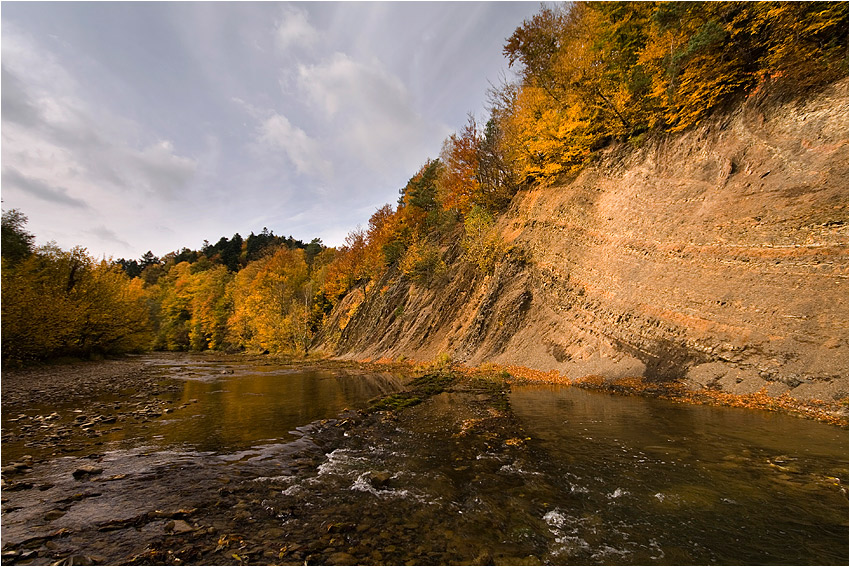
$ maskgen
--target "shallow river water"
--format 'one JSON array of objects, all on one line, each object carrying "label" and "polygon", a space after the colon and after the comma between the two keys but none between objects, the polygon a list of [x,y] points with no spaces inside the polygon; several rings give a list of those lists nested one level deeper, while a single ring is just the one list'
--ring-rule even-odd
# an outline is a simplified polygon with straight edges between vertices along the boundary
[{"label": "shallow river water", "polygon": [[[104,563],[545,564],[848,564],[848,430],[768,412],[683,405],[636,397],[617,397],[565,387],[515,385],[505,401],[492,384],[459,385],[399,414],[361,414],[346,409],[366,408],[370,400],[405,388],[406,378],[354,369],[297,370],[270,365],[226,364],[192,357],[151,359],[149,363],[178,385],[163,391],[155,408],[143,407],[150,419],[111,418],[106,412],[86,432],[79,452],[46,459],[43,449],[4,443],[3,466],[29,451],[38,461],[3,492],[3,562],[48,564],[63,556]],[[32,415],[56,412],[56,423],[71,423],[83,410],[70,403],[69,407],[31,408]],[[103,402],[120,408],[122,399]]]},{"label": "shallow river water", "polygon": [[564,494],[577,495],[557,503],[547,518],[554,537],[564,543],[560,556],[607,554],[612,562],[654,550],[649,558],[669,563],[816,564],[846,564],[848,557],[847,499],[848,431],[788,416],[749,410],[672,404],[662,400],[617,397],[571,388],[533,387],[516,388],[510,400],[514,411],[548,456],[544,474],[559,479]]}]

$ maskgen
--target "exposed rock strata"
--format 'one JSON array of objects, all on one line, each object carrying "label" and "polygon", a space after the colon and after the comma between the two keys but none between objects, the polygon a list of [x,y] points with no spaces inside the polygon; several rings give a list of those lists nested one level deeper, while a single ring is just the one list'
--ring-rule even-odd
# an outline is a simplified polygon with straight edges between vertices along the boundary
[{"label": "exposed rock strata", "polygon": [[755,96],[731,113],[716,117],[696,129],[650,142],[640,148],[620,146],[608,149],[594,165],[560,186],[521,192],[500,221],[503,237],[512,247],[508,257],[490,278],[481,278],[450,249],[451,280],[425,289],[390,274],[366,294],[350,293],[335,314],[336,333],[325,336],[320,347],[350,358],[408,357],[425,360],[444,352],[470,364],[487,361],[561,372],[574,379],[591,373],[613,378],[631,375],[683,380],[693,389],[718,388],[735,393],[752,393],[763,388],[774,397],[785,392],[802,399],[838,399],[848,396],[848,101],[846,79],[805,101],[783,102]]}]

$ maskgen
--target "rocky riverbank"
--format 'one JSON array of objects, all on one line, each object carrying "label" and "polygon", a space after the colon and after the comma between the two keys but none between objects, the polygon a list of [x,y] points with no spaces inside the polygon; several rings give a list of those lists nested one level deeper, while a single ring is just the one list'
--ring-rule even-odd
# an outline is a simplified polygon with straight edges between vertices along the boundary
[{"label": "rocky riverbank", "polygon": [[[353,480],[328,472],[356,464],[348,455],[395,443],[401,453],[424,459],[448,449],[451,455],[445,463],[433,463],[436,484],[460,485],[523,458],[524,442],[507,409],[507,388],[501,380],[487,380],[442,373],[421,373],[404,392],[374,400],[371,408],[300,427],[301,439],[226,455],[182,451],[155,451],[141,447],[127,451],[103,451],[100,436],[122,427],[141,427],[181,410],[168,396],[180,383],[166,378],[143,358],[38,368],[10,373],[3,378],[4,449],[3,454],[3,563],[8,564],[304,564],[358,564],[403,563],[413,551],[427,563],[447,563],[460,556],[482,563],[493,561],[486,549],[470,550],[471,543],[445,526],[433,525],[429,538],[411,527],[422,503],[402,497],[397,504],[411,507],[409,522],[394,510],[391,522],[372,496],[402,493],[397,475],[403,463],[354,470],[360,492],[336,484]],[[55,406],[77,406],[70,412],[48,411]],[[430,432],[425,438],[410,431],[424,428]],[[481,453],[494,455],[485,463],[479,462]],[[372,508],[364,507],[363,497],[372,498]],[[511,557],[510,562],[522,563],[523,557]]]},{"label": "rocky riverbank", "polygon": [[[569,464],[555,460],[543,441],[526,433],[508,398],[510,380],[554,379],[554,375],[490,366],[478,369],[321,361],[289,365],[268,357],[160,355],[36,369],[3,375],[2,563],[6,564],[479,564],[596,563],[613,553],[628,555],[630,563],[651,564],[659,558],[658,534],[698,518],[679,505],[698,496],[699,506],[714,510],[724,521],[709,520],[698,531],[705,541],[681,547],[694,530],[671,536],[664,549],[670,562],[699,563],[723,556],[728,513],[745,518],[752,508],[739,513],[729,499],[760,499],[761,490],[781,490],[831,499],[846,485],[846,463],[822,465],[802,455],[760,447],[723,450],[701,474],[714,475],[693,495],[689,484],[657,482],[660,472],[691,480],[697,461],[675,464],[689,452],[672,441],[663,447],[644,439],[630,449],[599,436],[585,437],[577,420],[583,411],[553,412],[555,428],[571,433]],[[376,397],[366,406],[301,426],[294,433],[280,427],[272,437],[253,437],[238,449],[202,450],[191,444],[158,443],[161,433],[197,418],[209,400],[194,403],[185,393],[200,381],[215,389],[244,387],[252,378],[246,367],[282,378],[310,367],[369,374],[393,371],[405,377],[405,389]],[[752,557],[769,558],[785,525],[757,527],[749,544]],[[645,408],[646,399],[625,410],[630,419],[662,412],[682,413],[673,406]],[[644,480],[653,487],[622,485],[635,463],[653,467]],[[626,383],[590,382],[582,385],[627,394]],[[606,405],[584,426],[620,419]],[[663,509],[651,528],[644,529],[646,514],[631,505]],[[660,434],[687,439],[695,433],[687,428]],[[627,449],[627,459],[604,474],[598,467],[617,461]],[[251,412],[245,404],[228,406],[230,412]],[[260,390],[248,390],[248,397],[262,395]],[[834,504],[822,513],[836,514]],[[753,478],[760,487],[751,495]],[[829,530],[841,523],[830,518]]]},{"label": "rocky riverbank", "polygon": [[10,459],[19,459],[25,454],[39,458],[54,457],[89,450],[99,445],[99,438],[110,432],[118,432],[129,425],[142,425],[174,410],[174,406],[166,398],[180,388],[179,383],[166,380],[141,357],[129,357],[121,359],[46,365],[21,369],[4,369],[2,380],[3,431],[2,435],[4,464]]}]

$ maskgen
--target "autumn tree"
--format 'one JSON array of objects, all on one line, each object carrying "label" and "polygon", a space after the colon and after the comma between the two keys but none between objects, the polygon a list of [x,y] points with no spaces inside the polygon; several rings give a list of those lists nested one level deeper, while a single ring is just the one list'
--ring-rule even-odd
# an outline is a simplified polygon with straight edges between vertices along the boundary
[{"label": "autumn tree", "polygon": [[446,224],[451,222],[451,216],[444,215],[444,209],[441,205],[438,187],[439,181],[444,171],[444,165],[439,159],[433,160],[429,159],[399,192],[400,195],[396,212],[397,217],[396,228],[399,243],[406,249],[419,235],[429,231],[438,231],[443,229]]},{"label": "autumn tree", "polygon": [[374,213],[369,219],[366,236],[368,241],[369,259],[372,273],[376,275],[383,273],[384,269],[397,263],[403,254],[406,247],[400,216],[390,204],[386,204]]},{"label": "autumn tree", "polygon": [[156,281],[155,288],[152,292],[156,298],[154,314],[157,325],[155,348],[174,351],[189,350],[191,346],[190,337],[192,310],[192,276],[189,262],[182,262],[175,265],[161,278]]},{"label": "autumn tree", "polygon": [[224,349],[227,345],[227,323],[232,311],[232,297],[227,293],[227,289],[234,276],[225,266],[215,265],[206,270],[196,271],[190,270],[192,280],[190,313],[189,338],[190,348],[197,351],[209,349],[214,350]]},{"label": "autumn tree", "polygon": [[368,279],[369,273],[367,242],[366,232],[359,227],[346,236],[345,243],[339,250],[335,258],[327,267],[322,291],[329,300],[334,303],[357,284],[364,283]]},{"label": "autumn tree", "polygon": [[14,267],[4,266],[2,273],[2,345],[4,361],[20,363],[62,356],[90,356],[144,350],[150,346],[151,337],[146,294],[140,280],[130,280],[119,267],[108,261],[97,262],[80,247],[65,252],[52,244],[39,248]]},{"label": "autumn tree", "polygon": [[230,340],[236,345],[255,350],[274,352],[304,352],[311,338],[310,315],[313,290],[303,250],[290,250],[281,246],[273,256],[252,262],[237,274],[232,283],[230,292],[233,302],[233,313],[228,322],[231,335]]},{"label": "autumn tree", "polygon": [[19,209],[12,209],[7,211],[2,211],[2,244],[2,257],[5,265],[13,266],[30,255],[32,253],[34,244],[34,236],[24,229],[28,219]]},{"label": "autumn tree", "polygon": [[453,210],[464,216],[481,198],[481,185],[479,181],[479,160],[481,140],[475,119],[473,115],[469,115],[465,126],[459,133],[453,134],[444,141],[440,159],[444,167],[436,182],[439,198],[443,208]]},{"label": "autumn tree", "polygon": [[505,139],[504,124],[491,109],[491,116],[488,120],[479,143],[478,166],[479,197],[478,201],[480,205],[493,212],[500,212],[507,208],[519,185],[515,169],[508,159],[505,148]]},{"label": "autumn tree", "polygon": [[487,275],[492,274],[495,266],[503,252],[503,244],[496,228],[494,217],[484,208],[476,206],[469,213],[464,222],[464,237],[462,243],[465,259],[476,265],[480,273]]},{"label": "autumn tree", "polygon": [[504,151],[523,180],[547,182],[561,174],[583,167],[596,150],[613,140],[622,140],[648,132],[680,131],[698,124],[714,111],[757,88],[764,80],[773,80],[792,93],[847,75],[848,3],[826,2],[576,2],[544,8],[517,28],[503,47],[510,66],[519,70],[519,82],[508,111],[499,115]]}]

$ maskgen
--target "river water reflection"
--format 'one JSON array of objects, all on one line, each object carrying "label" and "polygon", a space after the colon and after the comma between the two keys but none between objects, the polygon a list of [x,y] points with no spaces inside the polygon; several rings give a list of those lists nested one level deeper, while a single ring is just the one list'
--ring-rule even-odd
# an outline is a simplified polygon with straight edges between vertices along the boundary
[{"label": "river water reflection", "polygon": [[357,409],[365,407],[369,400],[400,390],[405,381],[394,374],[356,371],[349,369],[282,368],[274,365],[247,365],[198,362],[187,358],[184,364],[176,366],[166,359],[160,365],[170,376],[183,379],[185,385],[174,400],[175,404],[189,404],[187,408],[159,421],[159,430],[152,439],[157,445],[180,446],[200,451],[230,452],[268,443],[277,443],[301,437],[295,429],[318,420],[332,418],[347,408]]},{"label": "river water reflection", "polygon": [[738,409],[682,405],[645,398],[611,396],[572,388],[525,386],[514,389],[511,399],[513,410],[548,457],[542,468],[568,495],[551,510],[547,520],[555,537],[564,543],[562,561],[592,546],[587,540],[603,532],[606,546],[626,559],[639,549],[656,549],[655,558],[664,563],[845,564],[848,558],[847,490],[848,474],[848,435],[846,430],[780,414]]},{"label": "river water reflection", "polygon": [[[26,407],[27,420],[4,422],[4,429],[29,424],[31,434],[10,437],[3,447],[4,465],[28,451],[35,455],[33,466],[14,473],[3,490],[3,562],[34,557],[46,565],[84,551],[111,565],[131,562],[217,564],[251,563],[462,564],[848,564],[848,430],[775,413],[685,405],[638,397],[620,397],[555,386],[514,386],[506,403],[497,384],[469,380],[395,415],[340,413],[406,387],[407,378],[353,367],[287,367],[235,359],[222,362],[203,357],[153,355],[144,360],[160,370],[164,379],[158,391],[90,401],[92,408],[70,400],[66,407]],[[42,430],[74,450],[50,454],[51,446],[32,444]],[[174,517],[188,522],[176,534]],[[27,542],[50,539],[51,548]]]}]

